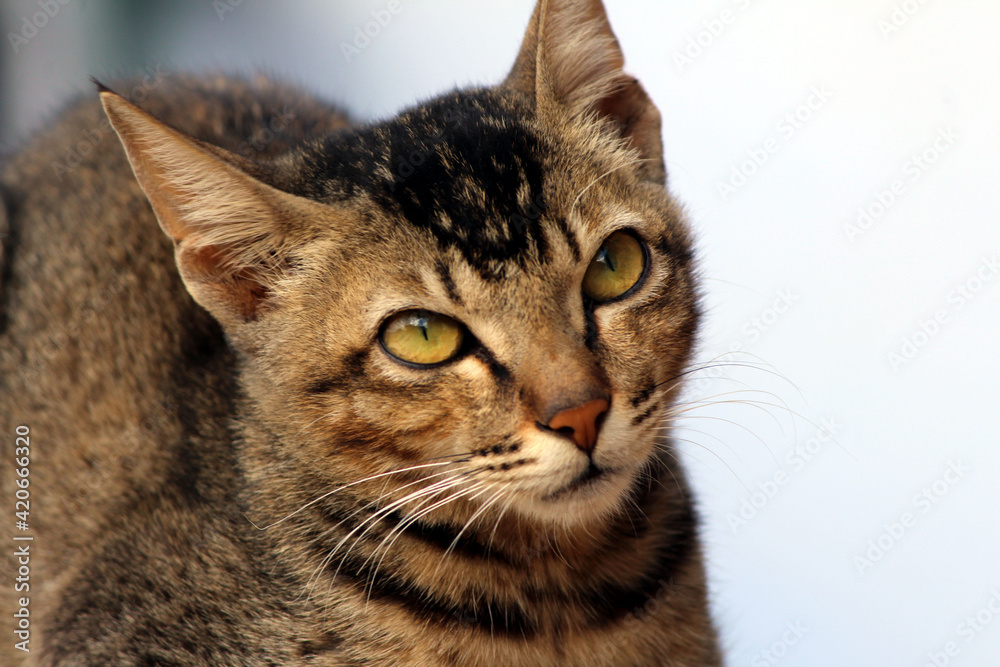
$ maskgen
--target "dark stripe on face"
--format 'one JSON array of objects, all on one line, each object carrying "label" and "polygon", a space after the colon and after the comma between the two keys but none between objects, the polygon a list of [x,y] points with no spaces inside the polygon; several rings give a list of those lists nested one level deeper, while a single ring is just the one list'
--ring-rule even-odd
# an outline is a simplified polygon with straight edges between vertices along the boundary
[{"label": "dark stripe on face", "polygon": [[[495,548],[483,544],[469,534],[469,530],[459,536],[460,528],[438,524],[427,524],[419,521],[407,524],[403,532],[408,536],[421,542],[426,545],[434,547],[444,552],[450,549],[452,553],[468,559],[487,560],[513,566],[514,564],[505,553]],[[397,513],[388,520],[399,524],[405,519]]]},{"label": "dark stripe on face", "polygon": [[509,369],[497,360],[489,351],[480,346],[473,354],[485,364],[498,385],[502,388],[508,388],[512,381],[512,375]]},{"label": "dark stripe on face", "polygon": [[313,641],[303,641],[299,646],[299,655],[302,657],[311,658],[321,654],[339,650],[342,645],[342,640],[336,635],[332,633],[325,633],[319,640]]},{"label": "dark stripe on face", "polygon": [[317,378],[306,385],[305,391],[310,394],[317,395],[336,390],[343,390],[348,388],[364,375],[370,349],[364,348],[350,353],[340,362],[340,374]]},{"label": "dark stripe on face", "polygon": [[593,304],[588,306],[585,300],[585,306],[584,310],[585,318],[585,324],[584,345],[592,352],[596,352],[599,341],[598,329]]},{"label": "dark stripe on face", "polygon": [[656,383],[650,382],[647,386],[632,396],[630,400],[632,407],[636,408],[643,403],[649,400],[653,392],[657,389],[658,385]]},{"label": "dark stripe on face", "polygon": [[345,383],[343,378],[322,378],[314,381],[307,385],[306,392],[313,395],[321,395],[335,390],[344,388]]},{"label": "dark stripe on face", "polygon": [[575,261],[580,262],[582,257],[578,241],[574,231],[570,229],[565,219],[559,217],[555,217],[555,224],[564,237]]},{"label": "dark stripe on face", "polygon": [[324,425],[322,430],[329,433],[325,445],[330,453],[352,452],[356,455],[369,456],[376,452],[379,457],[386,456],[398,462],[418,463],[425,460],[426,454],[417,447],[403,445],[394,434],[351,423],[339,422],[332,426]]},{"label": "dark stripe on face", "polygon": [[656,412],[659,408],[659,404],[655,403],[646,410],[641,414],[634,417],[631,423],[633,426],[637,426],[644,422]]},{"label": "dark stripe on face", "polygon": [[438,261],[436,265],[436,269],[439,277],[446,290],[449,299],[461,306],[463,302],[457,291],[457,286],[452,277],[450,269],[447,264],[442,261]]}]

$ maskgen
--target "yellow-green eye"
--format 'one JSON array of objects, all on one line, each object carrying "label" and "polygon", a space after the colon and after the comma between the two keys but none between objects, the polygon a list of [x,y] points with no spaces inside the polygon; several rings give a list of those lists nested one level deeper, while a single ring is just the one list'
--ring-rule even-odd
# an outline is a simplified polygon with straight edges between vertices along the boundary
[{"label": "yellow-green eye", "polygon": [[622,231],[616,231],[606,239],[589,265],[583,280],[583,290],[586,296],[599,303],[609,301],[624,294],[638,283],[644,272],[646,260],[646,254],[641,244],[632,234]]},{"label": "yellow-green eye", "polygon": [[399,313],[391,317],[383,327],[381,336],[382,344],[389,353],[403,361],[416,364],[429,365],[444,362],[454,357],[461,349],[464,337],[462,325],[447,316],[423,310],[412,310]]}]

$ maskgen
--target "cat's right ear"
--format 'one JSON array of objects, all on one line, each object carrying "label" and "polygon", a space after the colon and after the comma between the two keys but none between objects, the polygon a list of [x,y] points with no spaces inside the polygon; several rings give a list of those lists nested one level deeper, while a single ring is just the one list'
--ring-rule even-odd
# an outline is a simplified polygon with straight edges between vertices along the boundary
[{"label": "cat's right ear", "polygon": [[596,117],[639,155],[639,174],[651,181],[665,185],[666,177],[663,157],[660,114],[638,80],[623,71],[624,57],[601,0],[538,0],[516,61],[504,85],[531,96],[541,113],[562,110],[577,118]]},{"label": "cat's right ear", "polygon": [[124,147],[136,177],[154,211],[164,232],[174,241],[178,269],[191,295],[229,331],[255,320],[269,308],[274,285],[282,276],[287,261],[291,234],[297,222],[317,213],[318,204],[280,191],[260,181],[239,167],[242,158],[194,139],[162,123],[102,85],[100,95],[104,109]]}]

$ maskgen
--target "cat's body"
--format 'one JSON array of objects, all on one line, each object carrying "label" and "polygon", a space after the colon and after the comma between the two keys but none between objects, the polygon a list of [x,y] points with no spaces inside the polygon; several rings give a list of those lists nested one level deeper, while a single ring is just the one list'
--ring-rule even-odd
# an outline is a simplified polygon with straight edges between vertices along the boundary
[{"label": "cat's body", "polygon": [[[718,665],[691,499],[661,430],[690,353],[697,316],[688,236],[663,186],[657,117],[635,81],[624,76],[599,2],[553,2],[537,10],[518,63],[503,87],[449,94],[379,125],[350,129],[338,110],[270,81],[166,80],[140,106],[202,145],[171,131],[108,92],[101,96],[121,143],[96,100],[72,108],[3,169],[0,185],[7,222],[0,300],[0,386],[4,471],[13,459],[17,426],[30,428],[30,530],[30,569],[30,592],[15,592],[16,557],[2,567],[3,664],[341,665]],[[442,312],[462,324],[463,343],[441,364],[401,362],[387,333],[394,312]],[[591,280],[588,261],[621,229],[644,245],[641,276],[611,299],[580,297],[580,280]],[[30,596],[30,654],[15,649],[18,599]],[[551,45],[563,31],[582,33],[574,73],[559,70],[568,54]],[[55,165],[82,136],[94,145],[78,166]],[[13,509],[14,475],[3,473],[2,497]]]}]

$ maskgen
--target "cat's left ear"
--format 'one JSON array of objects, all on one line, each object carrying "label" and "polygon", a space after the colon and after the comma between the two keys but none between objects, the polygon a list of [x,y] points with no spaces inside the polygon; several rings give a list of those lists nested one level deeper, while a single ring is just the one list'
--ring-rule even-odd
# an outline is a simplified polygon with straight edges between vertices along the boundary
[{"label": "cat's left ear", "polygon": [[532,96],[541,112],[560,106],[574,115],[594,112],[641,155],[640,173],[648,180],[662,184],[666,181],[661,134],[660,114],[638,80],[623,71],[624,57],[601,0],[539,0],[534,12],[515,64],[504,84]]}]

